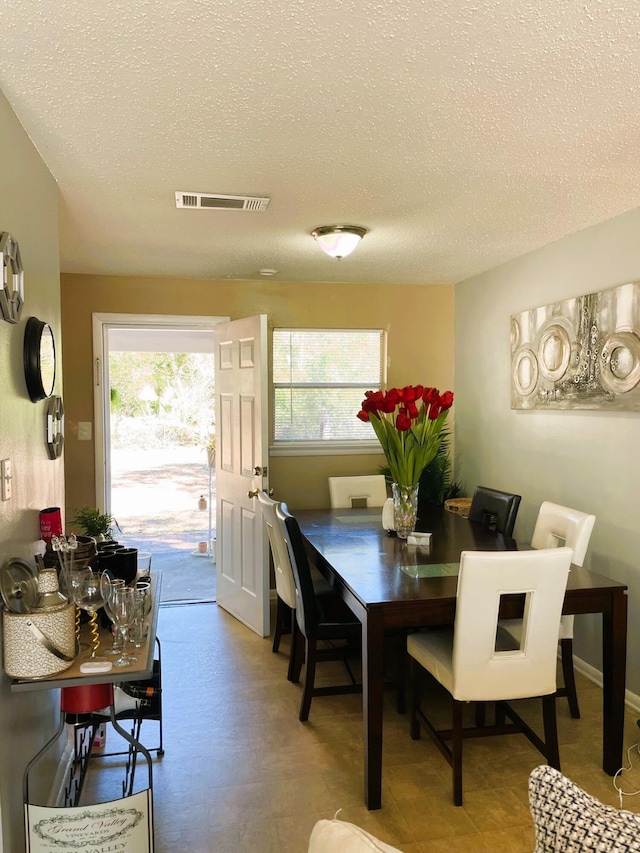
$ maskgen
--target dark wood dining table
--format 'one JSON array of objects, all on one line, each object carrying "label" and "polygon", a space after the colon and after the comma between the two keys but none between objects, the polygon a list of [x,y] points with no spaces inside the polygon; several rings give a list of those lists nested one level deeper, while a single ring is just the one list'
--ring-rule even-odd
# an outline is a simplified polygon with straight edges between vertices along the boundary
[{"label": "dark wood dining table", "polygon": [[[311,559],[352,610],[362,624],[363,717],[364,725],[364,799],[369,810],[381,808],[383,713],[383,675],[384,631],[389,628],[414,628],[454,623],[458,567],[461,551],[518,550],[516,541],[471,522],[457,514],[434,507],[421,512],[416,530],[432,533],[430,546],[412,545],[382,530],[380,509],[323,509],[299,511],[295,514],[309,549]],[[603,718],[603,769],[611,776],[622,766],[626,653],[627,613],[626,585],[572,564],[566,591],[563,614],[602,613]],[[505,601],[500,614],[506,618],[520,615],[522,604],[521,600]]]}]

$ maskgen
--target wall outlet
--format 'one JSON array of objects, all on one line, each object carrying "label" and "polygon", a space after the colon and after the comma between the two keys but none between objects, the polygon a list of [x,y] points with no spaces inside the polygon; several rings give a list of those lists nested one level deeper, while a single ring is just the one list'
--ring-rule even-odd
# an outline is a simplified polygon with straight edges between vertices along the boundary
[{"label": "wall outlet", "polygon": [[90,441],[92,437],[92,422],[78,422],[78,427],[77,436],[78,440],[83,441]]},{"label": "wall outlet", "polygon": [[2,501],[8,501],[11,497],[12,466],[9,459],[5,459],[0,462],[0,475],[1,495]]}]

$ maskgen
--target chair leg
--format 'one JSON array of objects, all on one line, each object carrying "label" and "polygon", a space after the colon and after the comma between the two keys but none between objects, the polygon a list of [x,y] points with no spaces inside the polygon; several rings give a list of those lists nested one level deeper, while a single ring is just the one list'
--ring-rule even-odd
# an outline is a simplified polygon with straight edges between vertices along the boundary
[{"label": "chair leg", "polygon": [[302,723],[308,720],[313,692],[317,655],[317,645],[315,640],[307,639],[306,644],[306,655],[305,680],[299,714],[299,719]]},{"label": "chair leg", "polygon": [[475,702],[475,723],[476,727],[484,727],[486,723],[486,702]]},{"label": "chair leg", "polygon": [[546,758],[549,765],[555,769],[560,770],[560,762],[557,729],[556,706],[556,694],[551,694],[542,697],[543,707],[543,718],[544,736],[546,752]]},{"label": "chair leg", "polygon": [[158,704],[159,726],[159,744],[156,752],[157,756],[164,756],[163,737],[163,719],[162,696],[162,651],[160,641],[156,635],[156,643],[158,654]]},{"label": "chair leg", "polygon": [[396,709],[398,714],[404,714],[406,710],[405,684],[406,676],[406,637],[403,632],[396,640],[397,644],[395,673],[396,683]]},{"label": "chair leg", "polygon": [[287,676],[287,680],[292,682],[299,679],[299,668],[296,680],[294,676],[296,669],[298,649],[300,645],[304,646],[297,623],[295,612],[293,609],[291,612],[291,638],[289,660]]},{"label": "chair leg", "polygon": [[281,638],[285,631],[285,622],[288,608],[279,596],[277,598],[275,624],[272,650],[273,654],[278,652]]},{"label": "chair leg", "polygon": [[411,658],[410,667],[411,695],[410,708],[410,737],[414,740],[420,740],[420,724],[417,711],[420,706],[420,666]]},{"label": "chair leg", "polygon": [[568,638],[560,641],[561,656],[564,682],[570,713],[571,717],[575,719],[580,719],[580,714],[575,683],[573,660],[573,648],[572,639]]},{"label": "chair leg", "polygon": [[295,635],[293,642],[293,647],[292,651],[294,656],[291,668],[291,677],[289,680],[294,683],[298,683],[300,679],[300,675],[305,655],[306,641],[297,623],[297,618],[292,625],[292,629]]},{"label": "chair leg", "polygon": [[462,806],[463,799],[462,788],[462,749],[463,745],[462,726],[464,703],[456,700],[453,700],[453,713],[451,745],[453,778],[453,797],[455,806]]}]

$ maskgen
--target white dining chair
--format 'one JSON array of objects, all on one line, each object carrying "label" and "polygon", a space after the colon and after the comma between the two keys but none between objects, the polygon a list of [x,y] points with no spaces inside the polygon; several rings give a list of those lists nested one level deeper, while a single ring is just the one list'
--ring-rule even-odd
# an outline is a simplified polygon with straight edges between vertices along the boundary
[{"label": "white dining chair", "polygon": [[[453,769],[453,797],[455,805],[462,806],[462,748],[464,738],[522,732],[545,757],[550,766],[560,767],[555,708],[557,635],[573,550],[566,547],[518,552],[462,552],[458,579],[454,627],[409,634],[406,648],[412,660],[411,738],[419,740],[422,723]],[[427,670],[451,695],[453,700],[452,729],[436,730],[421,708],[420,685],[422,669]],[[503,596],[524,594],[523,627],[520,644],[514,644],[510,636],[498,631],[499,610]],[[512,700],[542,696],[544,738],[540,738],[507,703]],[[463,710],[467,702],[496,702],[496,724],[463,728]]]},{"label": "white dining chair", "polygon": [[[543,502],[540,508],[531,542],[532,548],[545,549],[565,545],[573,549],[573,564],[582,567],[596,519],[595,515],[587,514],[577,510],[550,502]],[[558,695],[566,696],[572,718],[579,718],[580,714],[575,681],[573,662],[573,643],[574,615],[567,615],[562,617],[560,625],[559,638],[564,684],[564,688],[559,688]]]},{"label": "white dining chair", "polygon": [[381,475],[370,475],[335,477],[328,477],[331,508],[374,507],[382,507],[388,496],[385,476]]},{"label": "white dining chair", "polygon": [[[574,553],[572,562],[578,566],[582,566],[589,543],[596,517],[552,502],[543,502],[539,511],[531,542],[532,547],[536,549],[546,549],[565,545],[572,548]],[[559,688],[557,695],[567,697],[571,717],[577,720],[580,716],[573,662],[573,645],[574,615],[564,615],[561,619],[558,637],[563,674],[564,686]],[[521,620],[505,620],[500,625],[517,639],[521,630]]]},{"label": "white dining chair", "polygon": [[265,491],[259,490],[256,496],[260,504],[263,518],[267,530],[272,556],[277,596],[276,605],[276,613],[272,651],[278,653],[281,638],[286,629],[287,621],[291,626],[291,644],[287,680],[291,680],[295,655],[295,644],[297,636],[295,627],[296,588],[288,551],[276,513],[278,502],[272,499]]}]

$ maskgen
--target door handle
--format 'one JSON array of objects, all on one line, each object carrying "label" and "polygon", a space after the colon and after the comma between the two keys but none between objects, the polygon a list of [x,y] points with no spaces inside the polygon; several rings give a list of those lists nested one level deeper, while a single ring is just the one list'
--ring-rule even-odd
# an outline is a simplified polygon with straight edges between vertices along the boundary
[{"label": "door handle", "polygon": [[[251,490],[247,493],[249,498],[254,498],[258,495],[260,490],[256,489],[255,490]],[[267,494],[271,497],[272,497],[274,493],[274,489],[270,488],[267,492]]]}]

